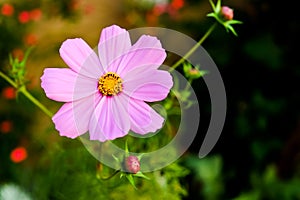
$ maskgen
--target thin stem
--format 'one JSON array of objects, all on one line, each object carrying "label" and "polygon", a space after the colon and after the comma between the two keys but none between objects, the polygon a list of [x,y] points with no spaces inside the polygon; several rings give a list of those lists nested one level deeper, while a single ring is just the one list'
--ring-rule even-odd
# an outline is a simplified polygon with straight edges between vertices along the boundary
[{"label": "thin stem", "polygon": [[33,103],[39,108],[48,116],[51,118],[52,118],[54,114],[50,111],[39,101],[29,93],[25,87],[26,86],[22,87],[18,90],[22,93]]},{"label": "thin stem", "polygon": [[100,179],[103,180],[108,180],[112,178],[114,176],[120,172],[120,170],[116,170],[115,172],[107,177],[102,177],[100,174]]},{"label": "thin stem", "polygon": [[29,100],[39,108],[48,116],[52,119],[53,113],[50,111],[41,103],[34,97],[29,93],[24,85],[20,87],[9,77],[2,72],[0,70],[0,76],[4,79],[15,88],[20,92],[26,96]]},{"label": "thin stem", "polygon": [[2,72],[0,70],[0,76],[4,79],[14,87],[17,89],[17,84],[10,78]]},{"label": "thin stem", "polygon": [[217,23],[214,23],[197,43],[197,44],[194,45],[184,56],[171,67],[169,71],[173,71],[174,70],[179,66],[188,58],[194,53],[197,49],[206,39],[212,32],[216,27],[217,25]]}]

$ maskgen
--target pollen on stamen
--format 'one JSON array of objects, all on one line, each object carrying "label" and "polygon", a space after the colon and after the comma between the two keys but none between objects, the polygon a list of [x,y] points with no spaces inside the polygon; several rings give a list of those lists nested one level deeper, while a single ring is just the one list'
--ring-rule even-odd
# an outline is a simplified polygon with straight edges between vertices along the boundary
[{"label": "pollen on stamen", "polygon": [[122,81],[121,77],[117,74],[113,72],[108,72],[99,78],[98,85],[98,89],[103,95],[107,96],[111,96],[116,95],[122,91]]}]

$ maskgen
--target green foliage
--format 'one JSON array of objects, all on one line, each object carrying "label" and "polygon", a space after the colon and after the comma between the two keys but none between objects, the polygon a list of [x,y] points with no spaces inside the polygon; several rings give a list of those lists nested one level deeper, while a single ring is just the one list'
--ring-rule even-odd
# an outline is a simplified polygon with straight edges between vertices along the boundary
[{"label": "green foliage", "polygon": [[16,84],[16,87],[19,88],[25,85],[26,79],[25,81],[26,69],[26,63],[31,52],[32,48],[30,48],[26,50],[24,57],[21,61],[17,58],[13,58],[13,57],[10,53],[9,57],[9,61],[11,68],[10,72],[10,76],[12,77]]},{"label": "green foliage", "polygon": [[250,57],[257,61],[262,63],[267,67],[271,69],[278,70],[282,65],[282,50],[277,46],[272,37],[270,33],[265,35],[260,35],[246,42],[244,49],[245,53]]},{"label": "green foliage", "polygon": [[185,159],[186,165],[190,168],[191,168],[193,172],[196,176],[196,180],[200,181],[203,185],[203,187],[200,192],[204,199],[211,200],[215,200],[220,198],[224,191],[224,188],[222,182],[222,158],[218,155],[214,155],[216,156],[209,156],[202,159],[198,159],[200,158],[195,156],[190,156]]},{"label": "green foliage", "polygon": [[269,165],[266,169],[262,175],[261,175],[257,173],[253,173],[251,178],[252,182],[252,188],[250,191],[242,193],[239,197],[238,197],[233,200],[246,200],[255,199],[253,200],[266,199],[275,200],[279,199],[290,200],[299,199],[300,197],[300,191],[299,189],[300,179],[296,177],[292,179],[287,181],[281,180],[277,177],[277,171],[275,166],[273,165]]}]

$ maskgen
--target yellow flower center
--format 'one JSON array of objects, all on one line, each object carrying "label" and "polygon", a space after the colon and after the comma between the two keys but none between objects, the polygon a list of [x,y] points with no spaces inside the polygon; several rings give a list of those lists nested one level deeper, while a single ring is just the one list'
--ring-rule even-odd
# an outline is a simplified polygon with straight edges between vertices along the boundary
[{"label": "yellow flower center", "polygon": [[119,75],[113,72],[109,72],[102,76],[101,76],[98,82],[98,89],[103,95],[108,96],[116,95],[120,92],[122,91],[122,80]]}]

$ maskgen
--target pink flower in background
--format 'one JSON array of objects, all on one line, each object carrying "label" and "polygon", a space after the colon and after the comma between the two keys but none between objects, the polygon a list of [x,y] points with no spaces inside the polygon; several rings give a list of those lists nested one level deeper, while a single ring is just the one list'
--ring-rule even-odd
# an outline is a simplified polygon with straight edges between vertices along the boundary
[{"label": "pink flower in background", "polygon": [[14,12],[14,8],[13,5],[12,5],[8,3],[4,3],[1,8],[1,14],[5,16],[12,16]]},{"label": "pink flower in background", "polygon": [[18,18],[20,23],[24,24],[29,22],[30,20],[30,13],[27,11],[23,11],[19,13]]},{"label": "pink flower in background", "polygon": [[27,152],[26,148],[25,148],[21,146],[16,148],[11,152],[10,157],[10,159],[15,163],[19,163],[23,161],[27,158]]},{"label": "pink flower in background", "polygon": [[171,3],[171,7],[172,7],[176,10],[177,10],[181,9],[184,5],[184,0],[173,0]]},{"label": "pink flower in background", "polygon": [[22,61],[24,57],[24,53],[22,49],[18,48],[14,49],[13,49],[11,53],[13,58],[16,59],[18,59],[18,61]]},{"label": "pink flower in background", "polygon": [[35,9],[34,9],[29,12],[29,16],[31,20],[35,21],[39,21],[40,20],[42,16],[42,12],[41,9],[37,8]]},{"label": "pink flower in background", "polygon": [[14,87],[8,86],[6,87],[2,90],[2,96],[7,99],[9,100],[17,98],[16,97],[16,89]]},{"label": "pink flower in background", "polygon": [[65,63],[71,68],[48,68],[44,70],[41,86],[45,91],[47,97],[56,101],[66,102],[52,118],[56,128],[59,132],[61,136],[66,136],[71,138],[75,138],[89,131],[91,141],[92,140],[106,141],[125,136],[131,130],[139,134],[144,134],[156,131],[162,127],[164,119],[145,102],[150,102],[159,101],[165,99],[169,92],[173,84],[172,78],[169,72],[157,69],[164,61],[166,57],[166,52],[162,47],[160,41],[155,37],[144,35],[140,37],[136,43],[132,46],[128,31],[119,27],[114,25],[103,29],[98,46],[98,55],[80,38],[66,40],[62,45],[60,49],[60,54]]},{"label": "pink flower in background", "polygon": [[25,34],[24,41],[25,44],[30,46],[35,45],[37,44],[38,40],[36,35],[32,33],[30,33],[26,35]]},{"label": "pink flower in background", "polygon": [[0,132],[5,134],[11,132],[12,128],[13,130],[13,125],[12,121],[8,120],[4,120],[6,121],[2,121],[0,124]]}]

